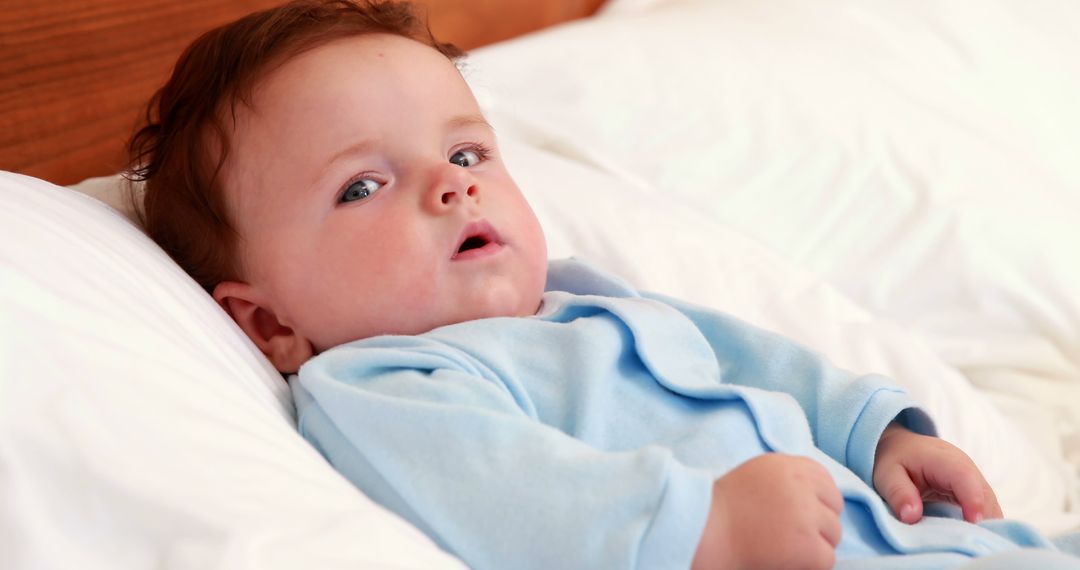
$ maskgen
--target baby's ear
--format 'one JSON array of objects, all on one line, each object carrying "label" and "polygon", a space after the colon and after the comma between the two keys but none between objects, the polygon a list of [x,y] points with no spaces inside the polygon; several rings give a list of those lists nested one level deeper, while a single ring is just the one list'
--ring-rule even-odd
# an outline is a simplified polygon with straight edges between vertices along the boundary
[{"label": "baby's ear", "polygon": [[280,373],[295,373],[302,364],[315,354],[311,342],[280,322],[277,315],[267,306],[265,301],[250,284],[233,281],[223,281],[214,288],[213,297],[271,362]]}]

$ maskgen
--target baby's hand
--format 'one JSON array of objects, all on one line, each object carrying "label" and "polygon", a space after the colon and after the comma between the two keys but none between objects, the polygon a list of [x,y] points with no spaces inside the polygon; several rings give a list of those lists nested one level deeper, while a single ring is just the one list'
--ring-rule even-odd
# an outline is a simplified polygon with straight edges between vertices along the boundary
[{"label": "baby's hand", "polygon": [[841,538],[840,514],[843,508],[843,498],[828,472],[821,466],[808,458],[776,454],[767,454],[750,460],[736,468],[714,483],[710,515],[693,563],[693,569],[718,568],[830,568],[835,564],[835,549]]},{"label": "baby's hand", "polygon": [[913,524],[922,518],[924,502],[945,501],[961,506],[965,520],[976,523],[986,518],[1002,518],[1002,513],[995,494],[976,466],[966,454],[951,444],[937,438],[917,434],[893,423],[884,432],[878,444],[873,473],[874,487],[904,523]]}]

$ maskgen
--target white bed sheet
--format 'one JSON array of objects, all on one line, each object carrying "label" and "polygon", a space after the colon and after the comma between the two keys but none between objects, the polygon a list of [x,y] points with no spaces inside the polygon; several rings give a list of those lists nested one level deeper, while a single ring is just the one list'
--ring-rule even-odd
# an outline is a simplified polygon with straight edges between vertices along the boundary
[{"label": "white bed sheet", "polygon": [[[659,203],[675,202],[750,237],[847,295],[850,300],[902,329],[983,395],[970,401],[973,415],[987,401],[1008,417],[1046,461],[1032,463],[1018,450],[995,444],[987,429],[971,423],[960,442],[979,441],[993,449],[965,445],[996,478],[1012,514],[1054,531],[1075,525],[1080,483],[1080,265],[1075,261],[1080,235],[1080,57],[1080,3],[1043,1],[1018,5],[1007,0],[936,2],[671,1],[612,7],[604,24],[584,23],[553,30],[474,54],[470,73],[500,131],[623,178],[625,190]],[[1024,473],[1036,466],[1048,467],[1058,482],[1051,493]],[[904,379],[909,372],[895,366],[885,369]],[[1008,475],[986,462],[993,455]]]}]

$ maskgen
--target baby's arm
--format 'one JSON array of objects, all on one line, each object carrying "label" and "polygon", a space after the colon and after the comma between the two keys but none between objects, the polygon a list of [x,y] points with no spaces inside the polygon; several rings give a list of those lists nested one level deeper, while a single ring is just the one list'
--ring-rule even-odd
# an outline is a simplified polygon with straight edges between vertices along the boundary
[{"label": "baby's arm", "polygon": [[877,445],[873,473],[873,486],[903,522],[911,524],[921,520],[924,502],[945,501],[961,506],[965,520],[976,524],[985,518],[1002,518],[1002,512],[995,494],[972,460],[963,452],[944,440],[914,433],[894,422],[887,427]]},{"label": "baby's arm", "polygon": [[693,563],[693,570],[717,568],[832,568],[835,562],[835,549],[841,538],[840,514],[843,508],[843,498],[827,471],[819,464],[807,458],[777,454],[766,454],[752,459],[732,470],[714,483],[709,517]]},{"label": "baby's arm", "polygon": [[922,517],[923,501],[949,501],[962,507],[965,519],[971,521],[1002,516],[994,493],[971,460],[961,450],[931,435],[935,433],[931,420],[903,390],[889,379],[876,375],[857,376],[832,366],[826,359],[788,339],[754,327],[727,315],[662,296],[647,294],[678,309],[697,324],[721,361],[733,363],[724,381],[789,393],[797,400],[805,413],[817,446],[872,485],[904,522],[916,522]]},{"label": "baby's arm", "polygon": [[936,433],[932,421],[903,388],[890,379],[876,374],[856,375],[835,366],[819,354],[785,337],[749,324],[729,315],[652,293],[644,296],[661,301],[680,311],[697,325],[723,366],[723,382],[789,394],[796,400],[805,415],[815,446],[852,471],[868,484],[872,483],[875,449],[889,423],[898,421],[914,432],[932,435]]}]

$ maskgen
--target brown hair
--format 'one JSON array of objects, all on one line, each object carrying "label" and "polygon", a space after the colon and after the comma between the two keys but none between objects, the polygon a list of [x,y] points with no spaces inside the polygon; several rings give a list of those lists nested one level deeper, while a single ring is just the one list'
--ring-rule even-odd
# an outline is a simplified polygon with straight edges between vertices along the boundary
[{"label": "brown hair", "polygon": [[135,132],[128,146],[132,166],[126,178],[145,184],[141,201],[133,191],[131,196],[136,214],[148,235],[209,293],[222,281],[241,277],[237,255],[238,236],[227,211],[220,173],[230,150],[227,117],[234,116],[238,102],[249,106],[251,93],[258,81],[289,58],[337,39],[376,33],[399,35],[433,47],[454,61],[463,54],[454,46],[436,41],[408,2],[365,0],[296,0],[278,7],[254,13],[203,34],[182,53],[165,85],[155,93],[146,110],[145,125]]}]

